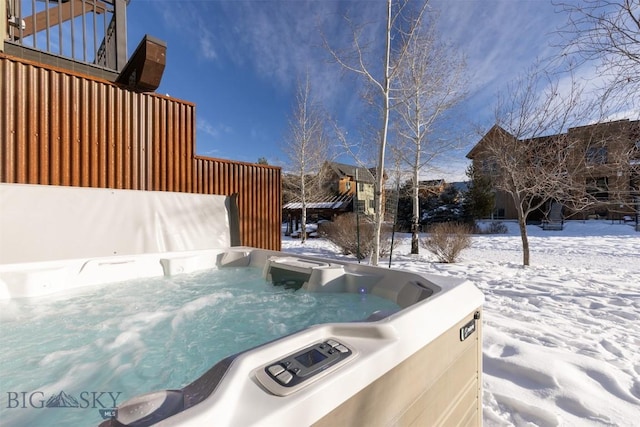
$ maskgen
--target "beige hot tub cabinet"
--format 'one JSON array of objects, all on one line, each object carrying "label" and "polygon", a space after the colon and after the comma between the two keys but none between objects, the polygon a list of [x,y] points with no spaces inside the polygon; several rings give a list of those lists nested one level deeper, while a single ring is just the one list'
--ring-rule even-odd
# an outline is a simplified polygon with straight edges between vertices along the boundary
[{"label": "beige hot tub cabinet", "polygon": [[474,316],[479,317],[479,310],[468,314],[465,318],[443,334],[347,400],[315,423],[316,427],[329,426],[477,426],[482,425],[481,375],[481,322],[476,322],[476,334],[464,341],[459,341],[460,331]]}]

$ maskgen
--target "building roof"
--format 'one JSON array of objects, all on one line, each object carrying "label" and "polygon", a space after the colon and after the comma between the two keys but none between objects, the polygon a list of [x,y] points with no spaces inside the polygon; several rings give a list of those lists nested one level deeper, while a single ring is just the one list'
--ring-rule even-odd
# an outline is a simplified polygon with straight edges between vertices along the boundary
[{"label": "building roof", "polygon": [[[353,199],[353,195],[341,195],[339,196],[329,196],[325,198],[309,201],[307,201],[306,206],[307,209],[315,209],[338,210],[343,210],[348,208]],[[302,204],[300,200],[295,200],[285,204],[282,209],[289,210],[299,210],[302,208]]]},{"label": "building roof", "polygon": [[[613,127],[628,126],[628,129],[640,128],[640,120],[634,121],[630,121],[628,118],[614,121],[595,123],[583,126],[569,128],[567,132],[554,135],[539,136],[532,138],[524,138],[523,141],[538,142],[543,142],[546,140],[550,140],[559,136],[581,132],[589,130],[601,129],[603,131],[609,131]],[[507,136],[512,138],[516,138],[503,128],[496,124],[495,124],[469,152],[466,156],[467,158],[472,159],[478,155],[482,149],[482,145],[488,140],[494,139],[497,137],[503,137]]]},{"label": "building roof", "polygon": [[445,180],[443,179],[435,179],[433,180],[423,180],[419,181],[419,185],[425,187],[437,187],[445,185]]},{"label": "building roof", "polygon": [[480,152],[483,144],[488,140],[494,139],[498,136],[509,136],[514,137],[510,133],[498,125],[496,124],[492,126],[492,127],[469,152],[466,156],[467,158],[472,159]]},{"label": "building roof", "polygon": [[373,184],[375,182],[374,173],[369,169],[361,167],[334,162],[327,162],[330,168],[340,177],[352,177],[355,181],[357,172],[357,182],[369,183]]}]

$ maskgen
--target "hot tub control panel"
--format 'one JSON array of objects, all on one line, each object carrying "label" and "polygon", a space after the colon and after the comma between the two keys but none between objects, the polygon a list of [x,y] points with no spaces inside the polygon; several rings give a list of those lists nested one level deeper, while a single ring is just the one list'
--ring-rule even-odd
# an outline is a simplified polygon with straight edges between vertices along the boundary
[{"label": "hot tub control panel", "polygon": [[335,339],[329,339],[298,351],[266,365],[256,372],[256,376],[260,383],[271,392],[277,395],[284,396],[290,394],[307,385],[323,377],[336,369],[350,358],[355,355],[355,351],[344,343]]}]

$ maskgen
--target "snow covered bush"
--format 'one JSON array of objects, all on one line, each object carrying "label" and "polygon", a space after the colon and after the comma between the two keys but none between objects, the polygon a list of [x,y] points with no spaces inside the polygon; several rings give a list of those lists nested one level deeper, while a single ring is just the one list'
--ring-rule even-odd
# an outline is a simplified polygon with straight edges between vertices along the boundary
[{"label": "snow covered bush", "polygon": [[[359,258],[363,259],[369,256],[373,252],[374,229],[374,224],[372,220],[365,216],[361,215],[358,221],[355,213],[348,213],[339,216],[332,222],[323,223],[319,231],[321,236],[329,240],[342,249],[343,254],[348,255],[352,254],[358,257],[358,235],[357,230],[359,221]],[[383,225],[381,233],[380,250],[380,256],[384,256],[389,253],[391,246],[391,227]]]},{"label": "snow covered bush", "polygon": [[472,243],[471,233],[473,232],[471,225],[449,222],[436,224],[429,229],[427,237],[421,240],[421,245],[436,256],[439,262],[448,263],[452,263],[456,262],[462,250],[470,247]]},{"label": "snow covered bush", "polygon": [[481,229],[481,234],[505,234],[509,231],[507,227],[503,222],[499,221],[494,221],[489,223],[486,227]]}]

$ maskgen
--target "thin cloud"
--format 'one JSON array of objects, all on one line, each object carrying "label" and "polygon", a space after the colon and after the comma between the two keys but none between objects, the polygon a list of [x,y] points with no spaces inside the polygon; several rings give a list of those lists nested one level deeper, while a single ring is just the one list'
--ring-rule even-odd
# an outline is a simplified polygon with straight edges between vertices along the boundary
[{"label": "thin cloud", "polygon": [[206,60],[214,60],[218,58],[218,54],[214,47],[215,45],[215,38],[211,30],[211,23],[206,14],[202,15],[201,6],[207,3],[185,1],[181,1],[178,8],[175,2],[163,1],[150,2],[159,12],[163,18],[164,25],[189,39],[194,41],[193,45],[198,47],[199,57]]},{"label": "thin cloud", "polygon": [[230,134],[234,131],[232,128],[226,125],[222,124],[213,125],[205,119],[198,119],[196,126],[197,130],[215,139],[219,139],[221,136]]},{"label": "thin cloud", "polygon": [[443,37],[450,39],[467,54],[468,67],[473,77],[475,90],[479,90],[487,86],[495,86],[510,80],[536,60],[550,56],[553,50],[550,43],[550,37],[562,20],[561,16],[554,13],[553,6],[546,2],[494,0],[454,1],[447,3],[448,7],[441,1],[435,2],[436,6],[442,5],[442,20],[441,25]]},{"label": "thin cloud", "polygon": [[199,39],[200,47],[200,52],[203,58],[210,60],[214,60],[217,59],[217,54],[213,46],[214,43],[210,34],[205,34]]}]

